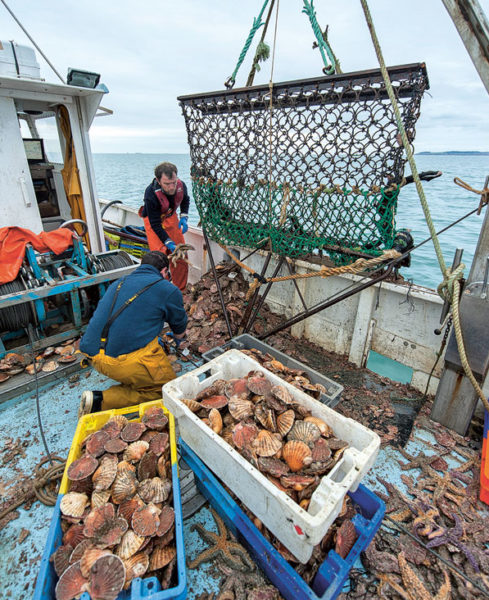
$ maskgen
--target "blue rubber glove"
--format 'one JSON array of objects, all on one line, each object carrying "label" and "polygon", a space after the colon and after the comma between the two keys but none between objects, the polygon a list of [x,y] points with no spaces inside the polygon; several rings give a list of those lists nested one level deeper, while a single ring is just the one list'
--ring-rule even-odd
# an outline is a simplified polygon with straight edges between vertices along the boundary
[{"label": "blue rubber glove", "polygon": [[177,349],[179,348],[180,344],[186,340],[186,335],[185,338],[178,338],[172,333],[174,332],[167,332],[166,335],[170,338],[172,338],[174,342]]},{"label": "blue rubber glove", "polygon": [[183,235],[184,234],[188,231],[188,217],[186,216],[182,216],[179,221],[179,227],[181,230]]},{"label": "blue rubber glove", "polygon": [[166,248],[171,252],[174,252],[176,248],[176,246],[172,239],[168,239],[165,243]]}]

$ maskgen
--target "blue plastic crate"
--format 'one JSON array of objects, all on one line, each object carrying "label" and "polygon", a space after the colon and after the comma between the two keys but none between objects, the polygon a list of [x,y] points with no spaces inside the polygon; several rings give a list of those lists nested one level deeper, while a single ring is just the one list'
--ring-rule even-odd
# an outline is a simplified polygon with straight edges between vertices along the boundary
[{"label": "blue plastic crate", "polygon": [[197,485],[200,491],[223,519],[227,526],[242,544],[246,546],[251,555],[286,600],[333,600],[340,594],[351,569],[361,552],[369,545],[380,526],[385,510],[385,503],[361,483],[356,492],[348,492],[358,512],[352,520],[358,535],[354,547],[344,560],[332,549],[319,569],[311,588],[257,529],[212,473],[183,440],[179,439],[180,456],[194,472]]},{"label": "blue plastic crate", "polygon": [[[178,584],[174,587],[162,591],[160,583],[156,577],[138,578],[134,579],[129,590],[122,590],[116,600],[184,600],[187,595],[186,570],[183,531],[183,522],[176,447],[176,441],[173,416],[165,410],[169,417],[170,445],[172,473],[173,506],[175,513],[175,534]],[[64,494],[60,493],[58,497],[54,510],[41,563],[34,593],[33,600],[54,600],[56,583],[59,579],[50,560],[50,556],[62,543],[61,517],[60,504]],[[158,402],[150,402],[133,407],[88,415],[79,422],[72,447],[85,437],[89,427],[99,428],[100,423],[104,423],[115,413],[125,414],[129,419],[140,418],[146,409]],[[65,469],[65,474],[61,487],[62,492],[66,489],[67,478]],[[83,593],[79,600],[90,600],[89,594]],[[70,452],[70,456],[74,460],[79,456]]]}]

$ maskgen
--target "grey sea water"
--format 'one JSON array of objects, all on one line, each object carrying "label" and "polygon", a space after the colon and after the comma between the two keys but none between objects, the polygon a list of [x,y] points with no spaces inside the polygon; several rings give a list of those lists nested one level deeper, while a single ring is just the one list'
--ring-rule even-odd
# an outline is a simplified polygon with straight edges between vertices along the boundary
[{"label": "grey sea water", "polygon": [[[470,184],[473,188],[482,189],[486,177],[489,173],[489,156],[477,155],[416,155],[417,171],[432,170],[441,170],[444,174],[439,178],[423,185],[428,200],[433,221],[438,231],[478,206],[479,197],[452,183],[455,176]],[[94,154],[94,163],[99,197],[108,200],[122,200],[125,204],[137,208],[141,205],[145,187],[151,182],[154,167],[161,161],[171,161],[177,166],[180,178],[187,183],[191,194],[190,177],[190,156],[186,154]],[[483,214],[469,217],[440,236],[440,242],[446,263],[450,266],[456,248],[464,248],[463,260],[468,274],[483,218]],[[410,228],[416,245],[429,236],[428,229],[414,183],[413,184],[404,187],[399,198],[397,220],[397,227]],[[413,253],[411,267],[401,271],[405,278],[412,279],[414,283],[436,288],[442,279],[433,245],[430,241]],[[192,201],[189,222],[196,225],[199,219],[196,207]]]}]

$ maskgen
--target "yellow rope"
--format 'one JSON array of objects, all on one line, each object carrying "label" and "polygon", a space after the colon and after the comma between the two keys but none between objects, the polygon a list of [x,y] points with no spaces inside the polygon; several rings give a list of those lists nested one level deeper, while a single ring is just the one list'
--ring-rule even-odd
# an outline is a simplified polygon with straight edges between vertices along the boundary
[{"label": "yellow rope", "polygon": [[[262,284],[280,282],[291,280],[312,278],[315,277],[326,277],[348,273],[355,274],[376,266],[388,260],[392,260],[402,255],[397,250],[386,250],[380,256],[369,259],[361,258],[351,264],[338,267],[330,267],[322,266],[320,270],[315,272],[300,274],[291,274],[286,276],[269,278],[262,278],[261,282],[257,277],[251,284],[246,297],[247,301],[252,295]],[[224,246],[220,246],[238,266],[255,276],[256,274],[253,269],[242,262]]]}]

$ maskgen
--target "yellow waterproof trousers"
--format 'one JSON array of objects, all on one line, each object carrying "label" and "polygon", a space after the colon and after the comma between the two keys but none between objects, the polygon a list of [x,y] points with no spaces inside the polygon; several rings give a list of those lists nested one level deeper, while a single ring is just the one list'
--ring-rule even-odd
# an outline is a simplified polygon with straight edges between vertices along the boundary
[{"label": "yellow waterproof trousers", "polygon": [[107,410],[126,407],[162,398],[161,386],[176,377],[175,373],[167,356],[156,338],[144,347],[131,353],[114,357],[99,353],[91,358],[92,365],[99,372],[114,380],[119,381],[120,385],[114,385],[103,392],[102,410]]}]

